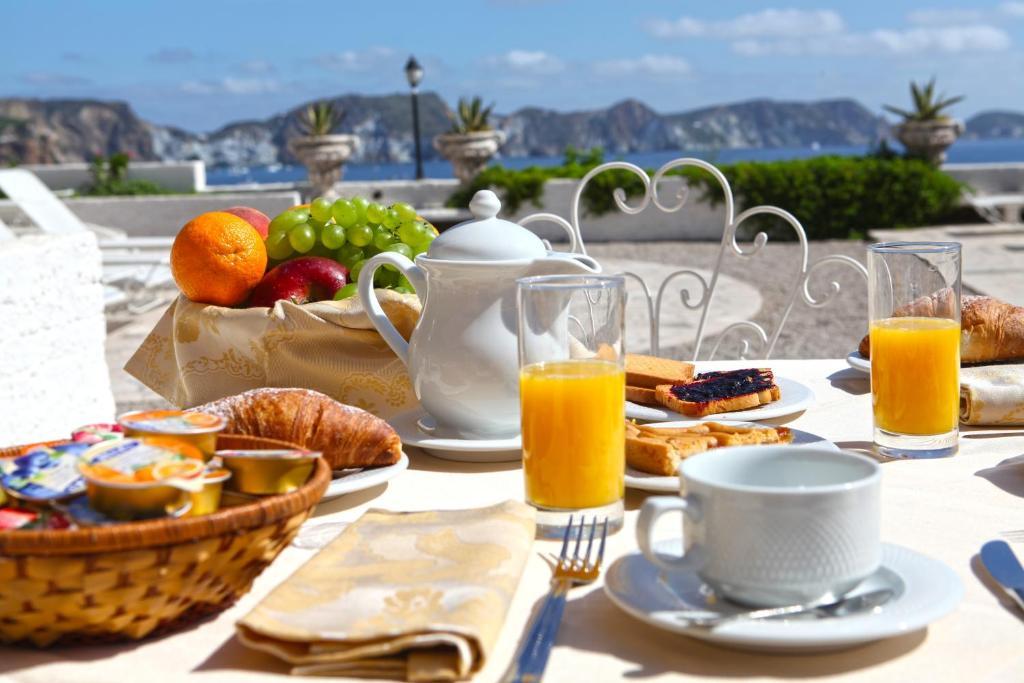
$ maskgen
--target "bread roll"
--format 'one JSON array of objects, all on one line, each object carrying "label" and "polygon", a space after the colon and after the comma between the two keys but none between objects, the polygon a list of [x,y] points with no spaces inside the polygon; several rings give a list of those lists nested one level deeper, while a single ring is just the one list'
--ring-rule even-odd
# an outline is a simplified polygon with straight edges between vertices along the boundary
[{"label": "bread roll", "polygon": [[[985,296],[963,296],[962,301],[961,324],[961,363],[972,363],[1024,359],[1024,307],[1012,305],[994,298]],[[896,317],[948,315],[949,301],[943,290],[936,294],[918,299],[895,312]],[[869,357],[870,351],[869,336],[864,336],[858,349],[862,356]]]},{"label": "bread roll", "polygon": [[401,442],[396,432],[383,420],[363,410],[342,404],[321,393],[305,389],[275,388],[260,388],[198,406],[191,410],[215,414],[227,420],[225,432],[278,439],[297,444],[307,449],[321,452],[332,469],[360,468],[392,465],[400,459]]}]

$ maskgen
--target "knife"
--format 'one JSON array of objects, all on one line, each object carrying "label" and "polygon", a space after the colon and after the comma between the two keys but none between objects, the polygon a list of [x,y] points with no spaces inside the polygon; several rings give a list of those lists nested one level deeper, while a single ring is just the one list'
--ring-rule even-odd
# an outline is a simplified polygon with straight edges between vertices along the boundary
[{"label": "knife", "polygon": [[1024,569],[1011,548],[1005,541],[996,540],[985,543],[982,547],[980,555],[983,564],[994,579],[1007,589],[1019,607],[1024,611]]}]

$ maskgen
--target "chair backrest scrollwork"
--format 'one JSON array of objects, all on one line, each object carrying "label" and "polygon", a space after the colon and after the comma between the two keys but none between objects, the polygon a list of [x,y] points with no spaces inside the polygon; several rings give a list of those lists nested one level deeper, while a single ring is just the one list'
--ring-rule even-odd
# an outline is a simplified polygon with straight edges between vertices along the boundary
[{"label": "chair backrest scrollwork", "polygon": [[839,266],[852,269],[867,279],[867,271],[863,265],[849,256],[836,254],[825,256],[809,264],[809,248],[806,233],[800,222],[789,212],[774,206],[754,206],[735,215],[735,202],[729,182],[722,172],[712,164],[696,158],[680,158],[666,163],[650,176],[640,167],[628,162],[614,161],[595,167],[580,180],[574,193],[568,220],[553,213],[534,213],[518,221],[523,225],[542,222],[555,223],[569,234],[570,251],[586,254],[581,230],[580,207],[584,191],[592,178],[611,169],[625,170],[637,176],[643,185],[644,193],[632,205],[622,187],[613,190],[613,198],[618,210],[627,215],[638,214],[652,205],[664,213],[678,213],[687,203],[690,188],[684,183],[672,199],[659,196],[659,183],[669,171],[687,167],[699,168],[708,173],[720,184],[723,193],[724,223],[719,249],[709,278],[692,269],[676,270],[664,278],[653,295],[651,286],[635,273],[624,273],[629,279],[638,283],[643,297],[650,329],[650,353],[658,356],[662,347],[661,318],[672,284],[681,282],[680,301],[686,309],[700,312],[693,345],[693,361],[700,355],[724,259],[732,256],[743,260],[755,258],[769,240],[766,233],[758,232],[748,246],[742,246],[737,239],[737,231],[744,222],[756,216],[774,216],[788,224],[794,231],[798,244],[798,269],[792,283],[787,287],[784,306],[769,329],[750,320],[735,322],[723,328],[707,358],[714,358],[725,340],[734,335],[740,339],[739,358],[771,358],[780,334],[799,298],[807,306],[818,308],[826,306],[840,291],[840,284],[833,280],[824,293],[817,297],[811,294],[811,280],[826,266]]}]

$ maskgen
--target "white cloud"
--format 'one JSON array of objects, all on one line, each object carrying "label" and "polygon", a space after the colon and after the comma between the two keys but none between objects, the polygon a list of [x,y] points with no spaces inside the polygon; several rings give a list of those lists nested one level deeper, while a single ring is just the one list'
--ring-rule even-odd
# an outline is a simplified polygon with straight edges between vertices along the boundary
[{"label": "white cloud", "polygon": [[238,66],[238,70],[244,73],[252,75],[263,75],[273,73],[277,70],[273,64],[265,60],[257,59],[242,62]]},{"label": "white cloud", "polygon": [[908,12],[907,21],[915,25],[938,25],[951,26],[959,24],[973,24],[983,21],[985,13],[978,9],[942,8],[926,8]]},{"label": "white cloud", "polygon": [[1002,13],[1013,16],[1024,17],[1024,2],[1018,1],[1014,1],[1012,2],[1005,2],[1000,5],[999,8]]},{"label": "white cloud", "polygon": [[25,84],[33,86],[79,86],[88,85],[92,83],[90,79],[76,75],[52,72],[35,71],[23,74],[18,77],[18,80]]},{"label": "white cloud", "polygon": [[197,59],[196,53],[189,48],[177,47],[165,47],[148,56],[148,60],[154,63],[171,64],[176,64],[192,62]]},{"label": "white cloud", "polygon": [[242,95],[252,95],[273,93],[281,91],[281,86],[278,81],[271,79],[241,78],[225,77],[218,80],[191,80],[180,83],[179,89],[184,93],[204,95],[213,94]]},{"label": "white cloud", "polygon": [[787,55],[855,55],[939,53],[953,54],[971,52],[987,52],[1005,50],[1011,45],[1010,36],[1003,30],[989,25],[979,24],[970,26],[954,27],[920,27],[902,30],[881,29],[864,33],[852,33],[824,38],[807,38],[800,40],[776,41],[754,40],[737,41],[732,44],[733,51],[746,56]]},{"label": "white cloud", "polygon": [[699,37],[731,40],[747,38],[776,38],[810,36],[841,33],[845,27],[842,17],[833,10],[768,9],[741,15],[732,19],[720,21],[707,21],[685,16],[675,20],[659,19],[648,22],[646,27],[649,33],[660,38],[682,38]]},{"label": "white cloud", "polygon": [[367,49],[355,50],[346,50],[341,52],[320,54],[313,58],[313,62],[326,70],[342,72],[363,72],[376,69],[385,64],[399,61],[397,55],[393,49],[386,47],[372,47]]},{"label": "white cloud", "polygon": [[513,49],[501,55],[488,57],[484,60],[486,65],[493,68],[502,68],[522,73],[541,75],[554,74],[562,71],[565,67],[564,63],[558,58],[543,51],[536,51]]},{"label": "white cloud", "polygon": [[684,59],[671,55],[646,54],[638,58],[632,59],[620,59],[601,61],[594,64],[594,70],[597,74],[605,76],[634,76],[638,75],[669,78],[689,75],[692,71],[690,64]]}]

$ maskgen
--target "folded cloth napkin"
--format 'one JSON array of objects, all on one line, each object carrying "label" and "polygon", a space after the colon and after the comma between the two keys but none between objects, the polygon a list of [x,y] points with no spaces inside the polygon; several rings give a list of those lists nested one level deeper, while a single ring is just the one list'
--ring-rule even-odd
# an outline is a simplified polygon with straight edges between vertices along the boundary
[{"label": "folded cloth napkin", "polygon": [[1024,364],[1006,364],[969,367],[962,368],[960,375],[960,420],[966,425],[1024,425]]},{"label": "folded cloth napkin", "polygon": [[480,670],[494,645],[524,567],[536,531],[532,508],[510,500],[490,508],[406,513],[370,510],[279,586],[236,625],[243,644],[270,653],[293,665],[292,673],[396,678],[411,681],[460,680]]}]

